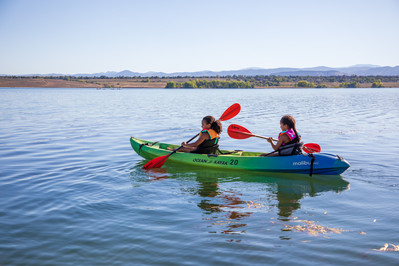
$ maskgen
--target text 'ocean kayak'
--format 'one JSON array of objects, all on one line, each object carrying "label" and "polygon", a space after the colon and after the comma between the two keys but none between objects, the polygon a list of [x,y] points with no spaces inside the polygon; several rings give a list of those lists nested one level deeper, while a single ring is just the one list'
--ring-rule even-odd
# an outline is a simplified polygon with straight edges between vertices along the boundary
[{"label": "text 'ocean kayak'", "polygon": [[[285,156],[267,157],[260,157],[261,152],[230,151],[226,150],[220,152],[229,154],[206,154],[184,153],[178,152],[169,157],[168,162],[179,163],[198,167],[217,168],[233,170],[263,171],[270,172],[279,172],[309,174],[330,175],[338,175],[342,173],[350,167],[349,163],[340,156],[326,153],[319,153],[311,155],[306,154]],[[168,155],[171,151],[167,149],[168,147],[174,149],[180,146],[157,142],[149,141],[131,137],[130,141],[133,148],[138,155],[150,160],[160,156]]]}]

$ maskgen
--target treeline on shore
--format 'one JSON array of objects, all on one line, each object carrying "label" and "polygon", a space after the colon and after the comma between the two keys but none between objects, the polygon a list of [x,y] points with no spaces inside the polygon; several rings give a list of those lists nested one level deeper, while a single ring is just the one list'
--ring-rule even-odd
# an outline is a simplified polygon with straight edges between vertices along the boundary
[{"label": "treeline on shore", "polygon": [[171,81],[167,82],[165,88],[252,88],[256,87],[252,83],[248,81],[216,80],[206,81],[208,80],[201,80],[197,79],[195,80],[188,81],[182,82],[177,82]]},{"label": "treeline on shore", "polygon": [[339,84],[335,87],[350,88],[360,88],[363,83],[371,83],[371,88],[380,88],[384,87],[384,82],[399,82],[399,77],[393,76],[381,78],[372,76],[368,77],[352,76],[351,77],[345,76],[337,78],[338,77],[317,77],[305,76],[307,77],[299,76],[259,76],[251,77],[241,76],[236,80],[232,80],[228,77],[227,80],[212,80],[210,81],[198,79],[182,82],[168,81],[165,88],[245,88],[268,87],[276,87],[285,86],[290,82],[294,87],[305,88],[327,88],[327,85],[332,83]]},{"label": "treeline on shore", "polygon": [[[296,87],[309,88],[327,88],[327,85],[325,84],[317,84],[317,86],[314,82],[310,82],[303,80],[301,80],[296,83]],[[338,87],[345,88],[360,88],[361,86],[360,82],[356,81],[346,81],[348,82],[343,82],[339,83]],[[372,88],[383,88],[384,86],[383,82],[379,79],[372,81],[371,89]]]},{"label": "treeline on shore", "polygon": [[336,84],[335,87],[354,88],[362,87],[361,84],[372,84],[371,87],[383,87],[383,82],[395,83],[399,83],[399,76],[264,76],[260,77],[254,76],[256,77],[247,77],[246,81],[252,82],[255,86],[266,87],[270,86],[277,87],[281,86],[281,84],[285,84],[289,83],[294,84],[295,87],[314,88],[325,88],[330,87],[326,84]]}]

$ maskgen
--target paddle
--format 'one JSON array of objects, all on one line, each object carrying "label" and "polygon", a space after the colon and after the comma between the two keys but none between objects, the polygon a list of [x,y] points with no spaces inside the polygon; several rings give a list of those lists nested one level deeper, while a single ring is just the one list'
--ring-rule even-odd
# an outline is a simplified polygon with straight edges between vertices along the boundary
[{"label": "paddle", "polygon": [[[249,130],[242,126],[235,124],[231,124],[228,128],[228,134],[231,138],[238,139],[246,139],[252,137],[256,137],[264,139],[268,139],[268,137],[260,136],[261,135],[256,135],[250,132]],[[274,139],[272,139],[276,141],[278,140]]]},{"label": "paddle", "polygon": [[[250,137],[256,137],[264,139],[268,139],[269,138],[257,135],[256,135],[250,132],[249,130],[242,126],[235,124],[231,124],[228,128],[228,134],[231,138],[238,139],[246,139]],[[303,151],[307,153],[317,153],[321,151],[321,146],[315,143],[307,143],[302,146]],[[276,141],[278,140],[274,139],[272,139]]]},{"label": "paddle", "polygon": [[309,154],[315,153],[319,153],[321,150],[321,148],[319,144],[313,143],[307,143],[302,146],[303,151]]},{"label": "paddle", "polygon": [[[180,146],[167,155],[161,156],[153,159],[147,163],[142,167],[143,169],[158,168],[162,166],[169,157],[183,147],[184,146]],[[241,108],[241,106],[237,103],[231,105],[221,116],[219,119],[221,121],[225,121],[230,119],[234,117],[240,112]],[[198,134],[186,142],[187,143],[191,142],[192,140],[196,138],[199,134]]]}]

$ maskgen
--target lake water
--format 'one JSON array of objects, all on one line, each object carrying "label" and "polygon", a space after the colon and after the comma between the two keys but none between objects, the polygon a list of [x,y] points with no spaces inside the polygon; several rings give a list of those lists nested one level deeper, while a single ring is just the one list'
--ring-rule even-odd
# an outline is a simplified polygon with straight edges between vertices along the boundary
[{"label": "lake water", "polygon": [[[0,94],[0,265],[278,265],[399,265],[399,254],[392,245],[399,245],[399,107],[399,89],[264,89],[176,90],[154,89],[97,90],[89,89],[3,89]],[[189,139],[199,131],[202,117],[209,114],[219,117],[225,109],[236,101],[243,107],[239,115],[223,124],[225,129],[232,123],[240,124],[255,134],[278,137],[280,116],[288,113],[294,116],[303,141],[319,143],[324,152],[338,154],[350,162],[351,168],[339,177],[225,172],[165,164],[160,170],[144,172],[141,168],[145,161],[131,149],[129,136],[178,144]],[[224,131],[220,142],[221,148],[271,152],[270,144],[260,139],[233,140]],[[388,243],[388,251],[376,251]]]}]

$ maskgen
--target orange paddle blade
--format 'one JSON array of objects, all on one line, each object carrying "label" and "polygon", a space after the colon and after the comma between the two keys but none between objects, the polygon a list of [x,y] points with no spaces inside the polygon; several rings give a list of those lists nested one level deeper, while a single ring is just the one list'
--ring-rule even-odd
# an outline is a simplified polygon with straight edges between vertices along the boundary
[{"label": "orange paddle blade", "polygon": [[242,126],[235,124],[231,124],[228,128],[228,134],[231,138],[238,139],[245,139],[253,136],[253,135],[249,130]]},{"label": "orange paddle blade", "polygon": [[302,146],[303,151],[307,153],[319,153],[321,150],[321,148],[319,144],[313,143],[307,143]]},{"label": "orange paddle blade", "polygon": [[230,119],[234,117],[240,112],[241,108],[240,104],[236,103],[232,105],[221,115],[222,116],[218,119],[221,121],[225,121]]},{"label": "orange paddle blade", "polygon": [[170,155],[170,154],[162,156],[153,159],[151,160],[142,167],[142,169],[159,168],[163,165]]}]

